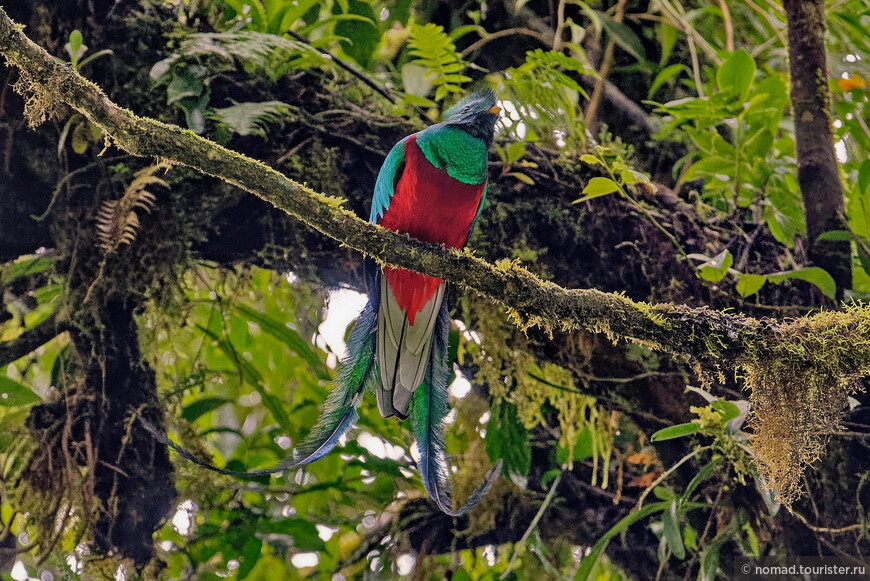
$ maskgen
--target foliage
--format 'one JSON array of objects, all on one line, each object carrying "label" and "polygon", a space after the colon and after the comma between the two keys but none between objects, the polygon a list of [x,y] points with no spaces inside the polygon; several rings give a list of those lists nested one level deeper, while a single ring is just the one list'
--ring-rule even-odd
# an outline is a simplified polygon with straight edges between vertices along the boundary
[{"label": "foliage", "polygon": [[251,135],[266,137],[266,128],[283,120],[290,116],[291,110],[290,106],[280,101],[268,101],[257,103],[235,103],[228,107],[211,109],[208,113],[208,117],[227,129],[242,136]]},{"label": "foliage", "polygon": [[[188,304],[182,317],[170,323],[153,310],[144,316],[144,324],[152,329],[150,353],[175,353],[175,358],[163,366],[155,360],[160,385],[178,422],[177,431],[183,443],[194,450],[207,443],[216,464],[242,472],[273,466],[312,427],[329,388],[325,353],[308,342],[316,327],[321,300],[306,287],[266,269],[223,274],[207,266],[189,274]],[[350,515],[381,506],[405,487],[410,464],[405,426],[381,419],[371,406],[362,406],[356,442],[350,438],[339,451],[298,471],[244,482],[222,477],[216,479],[184,461],[179,466],[189,495],[178,502],[191,501],[196,507],[189,531],[179,532],[170,522],[159,535],[173,543],[167,555],[173,577],[189,566],[204,572],[233,570],[238,577],[261,578],[265,571],[279,567],[285,579],[301,578],[289,562],[296,553],[316,553],[318,563],[311,571],[325,573],[345,562],[363,539]]]},{"label": "foliage", "polygon": [[188,127],[198,132],[205,131],[207,117],[219,120],[229,129],[251,131],[255,119],[272,117],[287,110],[273,102],[259,103],[234,103],[235,109],[213,109],[210,105],[212,80],[239,65],[251,74],[260,73],[275,81],[290,70],[307,68],[323,64],[324,58],[310,45],[275,35],[257,32],[234,32],[230,33],[196,33],[186,36],[172,55],[154,64],[149,76],[160,85],[166,85],[167,105],[175,105],[184,112]]},{"label": "foliage", "polygon": [[[422,2],[350,0],[211,0],[181,4],[200,31],[176,29],[149,74],[173,116],[183,113],[188,127],[226,142],[239,135],[266,149],[279,130],[307,113],[288,105],[288,78],[308,74],[329,91],[346,92],[351,114],[376,125],[358,105],[360,90],[337,59],[377,86],[401,87],[396,112],[444,108],[476,81],[496,87],[505,113],[496,145],[490,207],[512,202],[565,167],[583,182],[572,211],[594,211],[615,198],[656,227],[705,283],[730,298],[759,297],[773,285],[802,279],[833,298],[833,279],[821,268],[798,263],[805,227],[795,171],[795,146],[788,109],[783,17],[773,3],[704,3],[657,0],[617,23],[608,3],[566,2],[567,18],[544,35],[547,49],[520,43],[530,32],[512,32],[510,61],[480,55],[494,35],[486,11],[498,15],[500,4],[443,18]],[[286,579],[401,575],[412,562],[416,574],[464,579],[492,579],[509,572],[511,554],[521,554],[514,578],[624,578],[604,556],[620,537],[641,529],[657,542],[661,572],[702,579],[720,578],[733,551],[757,555],[773,547],[771,518],[745,506],[760,499],[770,516],[797,491],[802,467],[817,458],[862,370],[847,378],[830,375],[866,346],[867,330],[839,326],[834,313],[823,329],[794,323],[792,336],[758,351],[742,368],[752,404],[703,393],[705,406],[684,406],[685,420],[658,431],[638,423],[622,394],[600,384],[627,382],[628,377],[600,377],[582,336],[559,348],[559,361],[547,361],[546,340],[520,330],[494,305],[465,297],[460,318],[475,325],[452,334],[459,361],[489,393],[489,406],[476,394],[458,401],[446,441],[459,455],[456,489],[477,480],[491,460],[503,459],[509,476],[468,522],[468,534],[492,530],[499,511],[532,503],[532,514],[549,486],[562,495],[566,483],[616,498],[587,547],[575,546],[550,531],[530,530],[524,547],[489,546],[442,555],[415,553],[386,525],[422,494],[407,426],[380,418],[372,406],[362,405],[359,426],[337,452],[307,467],[268,478],[220,479],[178,460],[178,510],[155,537],[170,578]],[[176,303],[153,303],[137,316],[144,360],[154,369],[173,438],[218,465],[237,471],[270,467],[307,435],[328,392],[336,353],[321,338],[324,296],[285,271],[199,264],[188,271]],[[833,115],[847,189],[847,227],[822,236],[855,243],[855,297],[870,291],[870,136],[866,128],[869,72],[866,58],[848,59],[868,52],[868,12],[844,2],[830,3]],[[610,80],[632,99],[655,98],[652,124],[662,127],[650,147],[679,152],[669,186],[701,181],[697,197],[684,197],[702,225],[722,234],[720,247],[688,252],[657,200],[652,163],[600,135],[588,134],[583,107],[598,72],[583,51],[599,37],[615,42],[616,56]],[[0,421],[5,485],[17,478],[29,444],[23,428],[29,408],[80,380],[65,334],[0,370]],[[11,342],[69,307],[55,259],[35,254],[1,266],[3,301],[0,341]],[[125,251],[156,197],[147,188],[165,184],[154,165],[136,174],[118,199],[105,202],[88,216],[104,253]],[[94,124],[74,113],[59,130],[57,152],[96,157],[104,140]],[[90,557],[80,529],[59,527],[59,540],[46,565],[72,578]],[[756,229],[782,245],[777,258],[747,264],[734,247]],[[64,48],[73,68],[90,72],[112,54],[107,49],[89,54],[82,32],[73,29]],[[36,529],[3,493],[2,525],[20,538]],[[549,251],[519,240],[497,249],[532,263]],[[251,78],[264,90],[260,101],[216,101],[213,96],[250,88]],[[632,345],[647,375],[659,378],[658,356]],[[842,336],[834,353],[818,348],[824,332]],[[519,1],[509,7],[513,19],[539,7]],[[544,513],[579,514],[557,498]],[[734,389],[733,381],[719,377],[708,389]],[[330,129],[301,126],[316,142]],[[728,17],[736,27],[731,44],[721,23]],[[289,166],[305,169],[308,159],[292,154]],[[580,218],[565,211],[553,229]],[[283,251],[306,257],[311,249],[291,247]],[[37,560],[20,557],[35,575]],[[640,489],[639,503],[623,506]],[[764,432],[761,417],[775,429]]]},{"label": "foliage", "polygon": [[414,69],[408,67],[421,67],[425,75],[423,82],[435,89],[434,100],[443,101],[450,95],[462,92],[463,86],[472,80],[463,73],[468,66],[457,52],[452,39],[445,33],[442,27],[431,23],[423,25],[415,25],[411,27],[409,42],[409,53],[414,60],[402,69],[407,91],[416,97],[424,97],[428,90],[419,91],[420,80],[411,81]]},{"label": "foliage", "polygon": [[508,111],[505,119],[506,127],[510,135],[522,141],[543,143],[549,145],[554,143],[573,151],[586,144],[585,129],[579,99],[589,96],[579,82],[579,76],[594,73],[588,67],[575,58],[553,50],[547,51],[538,49],[527,53],[523,64],[506,70],[500,77],[501,90],[515,105],[515,111]]},{"label": "foliage", "polygon": [[749,53],[741,49],[729,56],[716,70],[716,91],[708,96],[679,100],[661,105],[659,110],[670,118],[663,135],[672,135],[676,127],[697,148],[687,156],[695,161],[688,163],[680,179],[688,181],[699,178],[704,179],[704,199],[712,209],[729,214],[743,207],[764,218],[774,236],[784,244],[793,245],[795,236],[806,231],[798,186],[792,170],[794,163],[794,140],[788,132],[781,129],[781,123],[788,97],[786,84],[782,75],[771,75],[756,83],[756,63]]},{"label": "foliage", "polygon": [[167,182],[155,175],[159,171],[169,169],[165,164],[156,164],[137,171],[126,188],[122,197],[116,200],[108,200],[103,203],[96,218],[97,237],[104,251],[108,253],[117,249],[120,244],[130,245],[135,239],[140,222],[136,209],[150,213],[156,201],[156,196],[145,188],[156,185],[168,187]]}]

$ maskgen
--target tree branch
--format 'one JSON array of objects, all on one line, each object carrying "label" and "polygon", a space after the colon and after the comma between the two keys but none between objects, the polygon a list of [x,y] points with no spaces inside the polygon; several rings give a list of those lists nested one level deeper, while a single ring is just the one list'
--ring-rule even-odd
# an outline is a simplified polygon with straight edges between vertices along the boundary
[{"label": "tree branch", "polygon": [[0,342],[0,368],[23,357],[67,330],[66,328],[57,326],[55,317],[51,316],[45,321],[33,328],[23,333],[13,340],[4,342]]},{"label": "tree branch", "polygon": [[113,103],[100,89],[28,39],[0,7],[0,53],[21,70],[21,83],[16,87],[29,98],[26,110],[32,124],[40,122],[63,101],[100,126],[120,148],[138,156],[153,156],[183,164],[222,179],[256,195],[321,232],[364,254],[372,255],[383,262],[436,276],[475,290],[506,305],[520,326],[539,326],[548,330],[581,328],[647,343],[654,347],[698,359],[702,364],[716,368],[749,357],[758,344],[785,331],[776,322],[714,311],[706,307],[692,308],[668,304],[652,305],[635,302],[623,296],[592,290],[569,290],[542,280],[514,262],[504,260],[492,265],[464,251],[446,249],[440,245],[417,241],[365,221],[342,207],[342,199],[326,196],[291,180],[275,170],[178,127],[137,116]]}]

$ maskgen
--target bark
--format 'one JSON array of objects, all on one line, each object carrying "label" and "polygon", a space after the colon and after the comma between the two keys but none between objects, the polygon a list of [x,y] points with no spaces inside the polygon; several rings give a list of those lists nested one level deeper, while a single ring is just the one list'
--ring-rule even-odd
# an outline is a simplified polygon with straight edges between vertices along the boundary
[{"label": "bark", "polygon": [[787,18],[789,47],[790,97],[795,127],[797,162],[797,174],[806,216],[808,252],[811,261],[831,273],[837,285],[837,297],[842,297],[844,290],[851,288],[851,243],[847,241],[818,241],[818,236],[827,231],[844,229],[844,196],[834,149],[831,125],[825,42],[824,0],[784,0],[784,6]]},{"label": "bark", "polygon": [[[10,87],[19,79],[17,70],[9,66],[0,77],[5,79],[0,106],[0,120],[7,131],[3,150],[6,162],[0,170],[0,260],[6,261],[48,246],[55,265],[49,272],[20,278],[2,289],[19,300],[27,300],[30,290],[58,280],[57,272],[63,272],[64,302],[55,316],[10,342],[0,344],[0,366],[23,356],[60,334],[68,331],[71,348],[58,358],[55,380],[60,395],[57,400],[32,407],[26,423],[36,446],[22,473],[28,506],[44,530],[43,548],[49,547],[58,523],[64,522],[63,506],[78,508],[75,517],[87,527],[87,538],[99,554],[121,556],[141,567],[155,558],[152,534],[160,525],[176,495],[168,452],[134,421],[139,414],[161,424],[154,373],[142,359],[134,314],[142,307],[144,289],[178,262],[178,252],[152,253],[158,259],[139,264],[121,249],[107,255],[95,240],[93,224],[94,208],[115,195],[108,166],[119,158],[98,158],[91,163],[58,147],[56,128],[38,132],[25,130],[22,101]],[[154,23],[144,17],[141,30],[117,32],[125,23],[119,17],[129,4],[112,0],[82,0],[46,6],[36,2],[16,3],[9,8],[59,57],[63,54],[63,40],[76,28],[89,39],[115,35],[129,43],[115,48],[117,58],[125,59],[124,51],[139,51],[136,35]],[[160,211],[142,227],[177,230],[158,221],[175,219]],[[108,73],[103,69],[108,84],[121,91],[130,76]],[[54,114],[70,112],[57,102]],[[160,30],[145,32],[152,37]]]}]

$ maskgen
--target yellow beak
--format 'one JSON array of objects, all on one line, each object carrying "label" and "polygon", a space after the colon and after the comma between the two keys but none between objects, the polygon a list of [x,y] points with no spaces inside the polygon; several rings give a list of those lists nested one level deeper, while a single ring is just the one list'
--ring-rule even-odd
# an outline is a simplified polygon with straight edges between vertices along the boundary
[{"label": "yellow beak", "polygon": [[489,109],[488,108],[488,112],[498,115],[502,110],[501,108],[497,106],[494,106]]}]

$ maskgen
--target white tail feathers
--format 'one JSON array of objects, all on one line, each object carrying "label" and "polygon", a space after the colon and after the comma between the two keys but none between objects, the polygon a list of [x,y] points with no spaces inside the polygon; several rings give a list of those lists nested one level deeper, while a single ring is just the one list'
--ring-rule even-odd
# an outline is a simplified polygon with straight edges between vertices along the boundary
[{"label": "white tail feathers", "polygon": [[407,417],[409,403],[413,393],[424,380],[430,357],[432,346],[432,335],[444,295],[446,283],[442,282],[432,297],[415,316],[415,323],[410,325],[406,314],[399,306],[385,277],[381,277],[380,288],[381,297],[378,318],[377,356],[380,370],[381,380],[376,390],[378,408],[383,417],[398,416],[403,419]]}]

